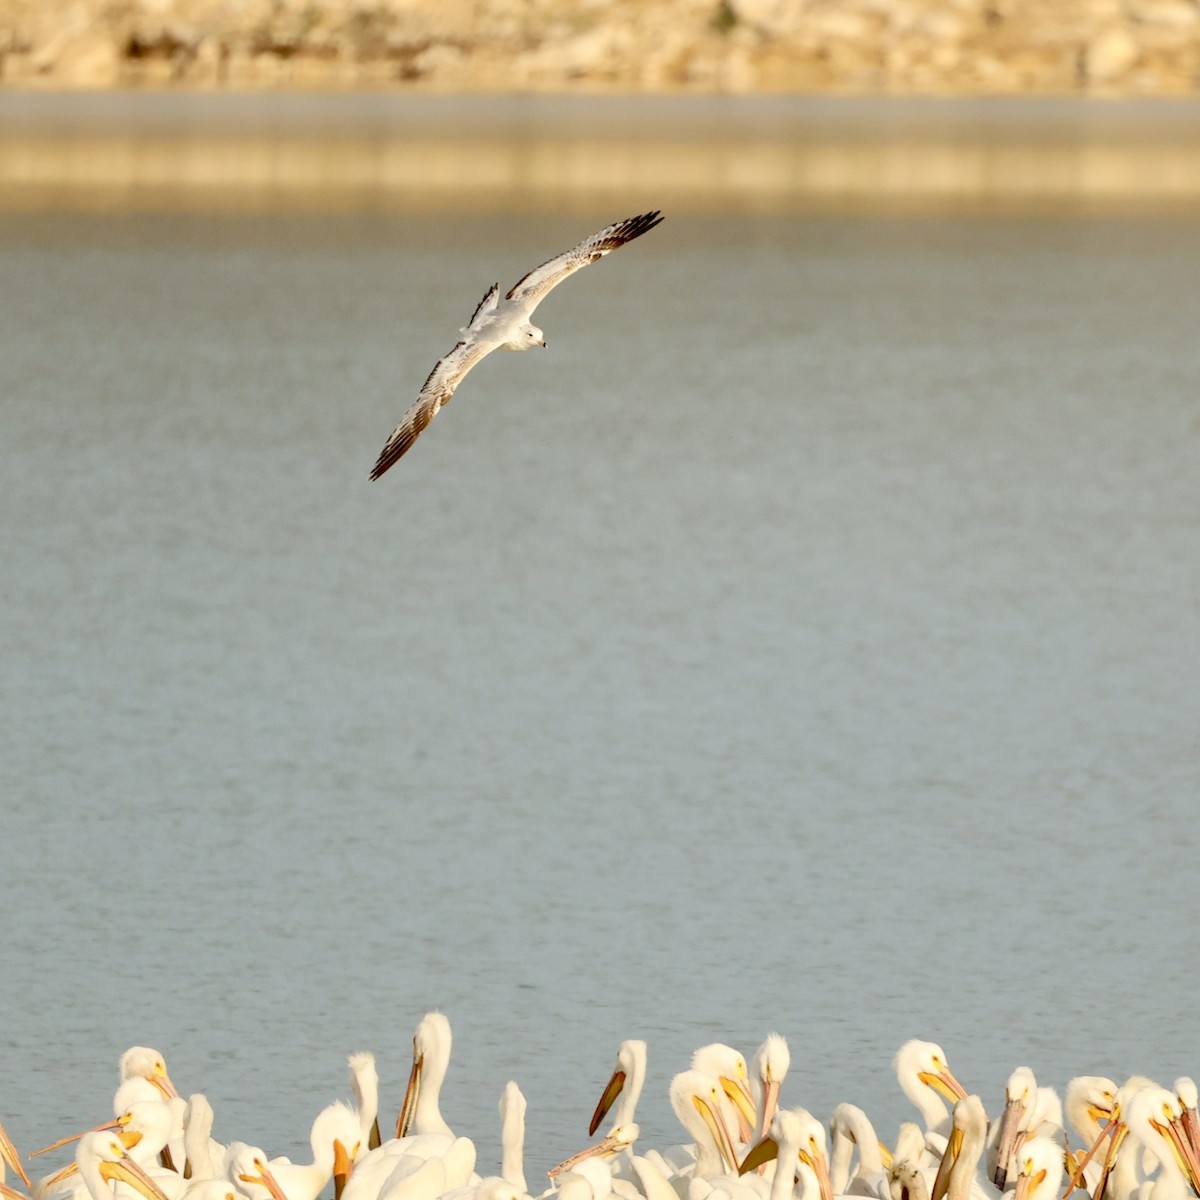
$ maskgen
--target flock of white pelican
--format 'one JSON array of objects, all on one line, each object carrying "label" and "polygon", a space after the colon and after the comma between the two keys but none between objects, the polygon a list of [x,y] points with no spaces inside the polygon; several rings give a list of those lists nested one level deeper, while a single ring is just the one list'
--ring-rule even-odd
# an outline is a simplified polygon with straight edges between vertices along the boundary
[{"label": "flock of white pelican", "polygon": [[[965,1093],[938,1044],[914,1040],[902,1046],[893,1061],[899,1084],[922,1120],[901,1125],[891,1148],[880,1141],[864,1110],[839,1103],[826,1125],[802,1107],[782,1108],[779,1095],[791,1062],[785,1039],[771,1033],[748,1063],[741,1053],[721,1043],[702,1047],[669,1085],[669,1100],[687,1136],[683,1143],[663,1150],[639,1148],[636,1109],[647,1075],[646,1043],[624,1041],[590,1122],[589,1138],[607,1121],[607,1133],[553,1168],[540,1200],[822,1200],[850,1196],[889,1200],[1059,1200],[1078,1190],[1097,1200],[1181,1200],[1200,1195],[1200,1138],[1196,1085],[1187,1077],[1167,1089],[1140,1075],[1121,1083],[1090,1075],[1071,1080],[1063,1103],[1053,1088],[1039,1087],[1029,1067],[1018,1067],[1008,1079],[1002,1108],[990,1123],[980,1097]],[[348,1058],[354,1103],[335,1101],[320,1111],[311,1127],[312,1162],[294,1163],[242,1142],[219,1143],[213,1139],[213,1110],[203,1093],[181,1099],[158,1051],[136,1046],[122,1055],[113,1119],[28,1157],[79,1141],[72,1162],[34,1183],[9,1137],[0,1126],[0,1192],[10,1200],[314,1200],[332,1183],[335,1200],[532,1200],[524,1170],[525,1100],[516,1083],[507,1084],[500,1100],[501,1167],[499,1176],[479,1177],[474,1143],[452,1131],[440,1113],[439,1096],[452,1051],[447,1017],[431,1012],[416,1027],[411,1071],[393,1137],[380,1138],[379,1083],[373,1055],[361,1052]],[[9,1185],[6,1172],[12,1172],[27,1191]]]}]

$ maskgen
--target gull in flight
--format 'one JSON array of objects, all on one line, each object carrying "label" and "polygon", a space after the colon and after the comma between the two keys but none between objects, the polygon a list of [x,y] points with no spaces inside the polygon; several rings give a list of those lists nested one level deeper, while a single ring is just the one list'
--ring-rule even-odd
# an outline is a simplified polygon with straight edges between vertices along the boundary
[{"label": "gull in flight", "polygon": [[494,349],[522,351],[546,344],[543,332],[529,321],[538,304],[555,286],[577,271],[656,226],[663,218],[657,210],[611,224],[583,240],[580,244],[535,268],[516,283],[503,299],[499,299],[499,283],[493,285],[480,302],[457,344],[433,368],[418,396],[384,446],[369,478],[377,479],[401,457],[452,396],[466,373]]}]

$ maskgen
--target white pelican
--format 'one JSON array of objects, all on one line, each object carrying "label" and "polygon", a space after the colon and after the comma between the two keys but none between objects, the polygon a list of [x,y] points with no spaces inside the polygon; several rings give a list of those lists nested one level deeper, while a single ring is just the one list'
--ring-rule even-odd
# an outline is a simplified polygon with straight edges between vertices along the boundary
[{"label": "white pelican", "polygon": [[964,1098],[967,1093],[950,1070],[945,1053],[938,1044],[914,1039],[905,1043],[896,1054],[893,1064],[902,1091],[921,1113],[926,1131],[947,1135],[951,1126],[950,1114],[942,1098],[953,1103]]},{"label": "white pelican", "polygon": [[[527,1182],[524,1170],[525,1121],[527,1106],[526,1099],[515,1081],[509,1081],[505,1086],[498,1105],[501,1122],[501,1160],[500,1177],[520,1193],[527,1193]],[[493,1200],[503,1200],[494,1187],[489,1193]]]},{"label": "white pelican", "polygon": [[645,1156],[677,1191],[686,1191],[687,1178],[707,1179],[738,1171],[738,1158],[723,1112],[724,1092],[716,1079],[703,1071],[689,1070],[675,1075],[669,1086],[669,1097],[672,1109],[692,1141],[692,1146],[673,1147],[664,1153],[651,1151]]},{"label": "white pelican", "polygon": [[522,351],[546,344],[542,331],[529,322],[533,312],[549,291],[575,272],[655,227],[663,218],[655,211],[609,225],[526,275],[500,300],[498,282],[486,293],[454,348],[435,365],[417,398],[388,439],[369,477],[375,480],[394,465],[452,396],[466,373],[494,349]]},{"label": "white pelican", "polygon": [[394,1136],[358,1159],[341,1200],[381,1200],[389,1186],[417,1192],[434,1185],[437,1173],[433,1167],[413,1180],[407,1179],[426,1159],[442,1159],[441,1193],[480,1182],[474,1171],[476,1156],[474,1144],[467,1138],[456,1137],[442,1116],[439,1105],[440,1090],[448,1068],[452,1045],[450,1023],[442,1013],[430,1012],[418,1024],[413,1037],[413,1061]]},{"label": "white pelican", "polygon": [[0,1124],[0,1185],[7,1195],[20,1197],[21,1194],[14,1191],[5,1183],[5,1169],[10,1169],[20,1178],[27,1188],[31,1188],[32,1184],[21,1162],[18,1152],[4,1128]]},{"label": "white pelican", "polygon": [[[1112,1110],[1118,1088],[1116,1082],[1106,1077],[1081,1076],[1071,1079],[1066,1088],[1065,1112],[1067,1120],[1081,1140],[1084,1148],[1077,1160],[1068,1157],[1067,1164],[1074,1176],[1077,1162],[1082,1161],[1086,1150],[1096,1145],[1112,1115]],[[1087,1191],[1093,1192],[1101,1175],[1102,1163],[1094,1160],[1087,1162],[1082,1178]]]},{"label": "white pelican", "polygon": [[637,1104],[644,1086],[647,1064],[647,1050],[645,1041],[633,1039],[622,1042],[618,1050],[615,1068],[597,1104],[588,1129],[589,1136],[593,1135],[619,1096],[620,1104],[613,1115],[612,1128],[633,1123]]},{"label": "white pelican", "polygon": [[751,1172],[772,1159],[778,1159],[768,1200],[791,1200],[793,1193],[793,1178],[798,1174],[800,1185],[799,1200],[832,1200],[833,1196],[826,1155],[825,1131],[821,1123],[804,1109],[781,1109],[776,1112],[768,1132],[748,1153],[740,1167],[740,1174]]},{"label": "white pelican", "polygon": [[755,1108],[756,1113],[752,1139],[757,1140],[765,1137],[778,1106],[780,1089],[790,1067],[790,1053],[786,1040],[777,1033],[770,1033],[753,1056],[750,1072],[750,1085],[752,1093],[757,1093]]},{"label": "white pelican", "polygon": [[147,1200],[167,1200],[163,1193],[138,1165],[126,1156],[124,1140],[112,1131],[89,1131],[80,1137],[75,1159],[78,1174],[92,1200],[114,1200],[117,1182],[124,1182]]},{"label": "white pelican", "polygon": [[987,1175],[1001,1192],[1005,1189],[1012,1156],[1025,1138],[1031,1136],[1056,1137],[1063,1145],[1063,1109],[1056,1092],[1051,1088],[1038,1086],[1032,1070],[1027,1067],[1017,1067],[1010,1076],[1005,1087],[1005,1107],[1001,1115],[990,1127],[987,1145]]},{"label": "white pelican", "polygon": [[[154,1181],[157,1188],[171,1200],[176,1200],[186,1186],[183,1178],[173,1170],[157,1166],[157,1160],[173,1131],[175,1118],[172,1111],[157,1094],[154,1100],[136,1102],[128,1108],[116,1121],[85,1133],[102,1135],[115,1130],[129,1160]],[[67,1180],[81,1172],[78,1152],[74,1160],[56,1173],[39,1183],[39,1191],[43,1193],[58,1191]],[[74,1195],[81,1190],[82,1185],[71,1188]],[[83,1138],[83,1133],[68,1141]],[[103,1145],[103,1142],[94,1142],[93,1146]]]},{"label": "white pelican", "polygon": [[[1166,1089],[1139,1079],[1135,1086],[1123,1085],[1115,1096],[1109,1143],[1101,1176],[1096,1188],[1096,1200],[1112,1195],[1118,1200],[1180,1200],[1190,1190],[1200,1197],[1200,1159],[1192,1145],[1178,1097]],[[1145,1148],[1158,1163],[1158,1174],[1152,1179],[1143,1179],[1138,1169],[1139,1158],[1145,1162],[1147,1156],[1126,1152],[1125,1137],[1133,1133],[1135,1144]]]},{"label": "white pelican", "polygon": [[294,1164],[285,1158],[272,1159],[266,1163],[271,1175],[289,1200],[315,1200],[332,1177],[337,1177],[336,1193],[340,1198],[349,1169],[357,1154],[362,1136],[362,1129],[358,1111],[341,1101],[334,1101],[318,1114],[311,1126],[310,1139],[313,1161],[309,1164]]},{"label": "white pelican", "polygon": [[985,1147],[988,1125],[986,1113],[979,1096],[969,1095],[955,1103],[949,1140],[930,1193],[931,1200],[998,1200],[999,1193],[978,1179],[976,1171]]},{"label": "white pelican", "polygon": [[188,1098],[184,1116],[184,1178],[197,1181],[217,1179],[223,1175],[227,1158],[226,1148],[211,1138],[214,1114],[210,1103],[204,1093],[195,1093]]},{"label": "white pelican", "polygon": [[379,1094],[379,1081],[374,1055],[366,1051],[349,1054],[347,1061],[350,1072],[350,1079],[363,1132],[361,1143],[363,1153],[376,1148],[382,1143],[378,1122]]},{"label": "white pelican", "polygon": [[396,1138],[403,1138],[412,1135],[439,1134],[453,1136],[452,1131],[442,1116],[439,1104],[440,1092],[450,1061],[452,1042],[450,1023],[441,1012],[430,1012],[418,1023],[413,1040],[413,1062],[396,1129]]},{"label": "white pelican", "polygon": [[739,1130],[739,1140],[745,1144],[754,1133],[755,1106],[750,1088],[748,1068],[744,1056],[733,1047],[718,1042],[700,1047],[693,1052],[691,1068],[711,1075],[719,1081],[723,1094],[722,1107],[727,1126],[732,1130],[734,1123]]},{"label": "white pelican", "polygon": [[[835,1195],[845,1194],[880,1195],[890,1190],[890,1182],[885,1177],[881,1150],[874,1128],[865,1112],[857,1106],[843,1102],[834,1107],[830,1120],[830,1141],[829,1164],[831,1187]],[[850,1170],[853,1154],[856,1147],[858,1151],[858,1166],[852,1177]]]},{"label": "white pelican", "polygon": [[1052,1138],[1039,1135],[1033,1135],[1024,1140],[1014,1153],[1013,1162],[1017,1170],[1014,1200],[1056,1200],[1064,1172],[1064,1157],[1061,1143]]},{"label": "white pelican", "polygon": [[236,1141],[228,1144],[226,1170],[228,1180],[248,1200],[289,1200],[282,1191],[267,1165],[267,1156],[261,1148]]},{"label": "white pelican", "polygon": [[1200,1196],[1200,1153],[1193,1142],[1178,1091],[1174,1093],[1165,1088],[1151,1087],[1139,1090],[1129,1101],[1126,1117],[1130,1133],[1157,1157],[1159,1165],[1157,1176],[1139,1189],[1139,1200],[1181,1200],[1190,1191],[1193,1196]]},{"label": "white pelican", "polygon": [[1136,1095],[1147,1089],[1158,1089],[1159,1085],[1144,1076],[1133,1076],[1116,1089],[1107,1123],[1100,1131],[1090,1148],[1075,1165],[1068,1187],[1068,1192],[1077,1185],[1097,1159],[1099,1149],[1107,1141],[1107,1146],[1098,1177],[1093,1189],[1094,1200],[1101,1200],[1107,1194],[1127,1200],[1135,1194],[1157,1163],[1154,1151],[1142,1141],[1136,1139],[1133,1145],[1124,1144],[1129,1130],[1124,1115]]}]

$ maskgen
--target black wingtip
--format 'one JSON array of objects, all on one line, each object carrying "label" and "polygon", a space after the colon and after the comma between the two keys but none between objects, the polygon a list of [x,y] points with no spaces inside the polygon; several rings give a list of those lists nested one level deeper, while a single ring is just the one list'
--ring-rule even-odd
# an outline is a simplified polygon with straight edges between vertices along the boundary
[{"label": "black wingtip", "polygon": [[632,240],[646,233],[664,220],[661,210],[653,210],[628,219],[621,224],[618,231],[624,240]]},{"label": "black wingtip", "polygon": [[380,455],[368,478],[373,481],[379,478],[399,460],[411,445],[412,439],[387,448]]}]

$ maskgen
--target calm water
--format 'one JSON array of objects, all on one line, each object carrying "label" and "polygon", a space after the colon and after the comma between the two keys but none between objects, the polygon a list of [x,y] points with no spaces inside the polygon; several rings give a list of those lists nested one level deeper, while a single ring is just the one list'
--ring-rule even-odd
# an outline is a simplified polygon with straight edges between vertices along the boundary
[{"label": "calm water", "polygon": [[3,697],[0,708],[3,863],[1,1119],[25,1149],[106,1114],[120,1051],[137,1042],[162,1048],[180,1088],[210,1093],[221,1136],[297,1154],[316,1110],[346,1089],[345,1054],[375,1049],[392,1118],[404,1089],[412,1027],[427,1007],[447,1011],[457,1040],[442,1107],[490,1170],[498,1158],[497,1097],[510,1076],[526,1090],[530,1178],[577,1146],[622,1037],[648,1040],[651,1074],[640,1118],[648,1143],[678,1140],[664,1090],[695,1045],[721,1038],[750,1051],[771,1028],[788,1035],[794,1056],[784,1098],[824,1113],[840,1098],[863,1103],[888,1138],[907,1111],[888,1064],[907,1036],[941,1040],[959,1077],[996,1107],[1007,1072],[1023,1062],[1060,1088],[1073,1073],[1200,1072],[1194,1005],[1200,647],[1199,224],[1173,221],[704,219],[681,215],[557,291],[540,312],[549,351],[488,359],[397,469],[372,485],[366,476],[385,437],[480,296],[624,211],[564,216],[2,216],[0,337]]}]

